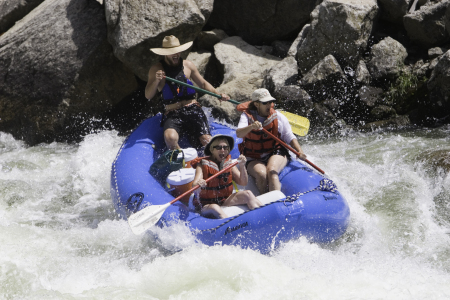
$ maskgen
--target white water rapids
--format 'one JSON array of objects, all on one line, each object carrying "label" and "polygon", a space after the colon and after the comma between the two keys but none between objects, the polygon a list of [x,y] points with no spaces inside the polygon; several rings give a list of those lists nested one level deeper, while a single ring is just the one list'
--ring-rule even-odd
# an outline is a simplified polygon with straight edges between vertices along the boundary
[{"label": "white water rapids", "polygon": [[[111,165],[123,140],[114,130],[90,135],[77,145],[55,143],[29,147],[5,133],[0,133],[0,299],[316,299],[450,299],[450,175],[432,168],[421,158],[426,150],[450,149],[450,126],[437,129],[386,133],[352,134],[343,138],[299,140],[309,159],[325,171],[348,201],[351,212],[351,222],[347,232],[340,240],[328,245],[311,244],[305,239],[291,241],[267,256],[254,251],[225,246],[209,247],[197,244],[182,225],[154,231],[159,238],[133,235],[126,222],[116,217],[109,193]],[[180,246],[185,250],[176,252]]]}]

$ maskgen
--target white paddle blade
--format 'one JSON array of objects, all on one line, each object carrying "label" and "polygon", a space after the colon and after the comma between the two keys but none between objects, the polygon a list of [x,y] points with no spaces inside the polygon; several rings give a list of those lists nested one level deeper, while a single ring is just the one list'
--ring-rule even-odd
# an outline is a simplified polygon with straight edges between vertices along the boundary
[{"label": "white paddle blade", "polygon": [[156,224],[161,217],[165,211],[170,205],[170,203],[163,205],[156,205],[148,206],[134,214],[130,215],[128,222],[131,229],[134,234],[140,235]]}]

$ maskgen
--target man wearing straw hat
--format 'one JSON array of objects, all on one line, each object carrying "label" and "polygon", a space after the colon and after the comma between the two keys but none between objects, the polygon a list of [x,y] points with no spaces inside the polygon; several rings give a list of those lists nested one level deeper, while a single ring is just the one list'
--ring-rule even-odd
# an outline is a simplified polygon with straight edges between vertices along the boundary
[{"label": "man wearing straw hat", "polygon": [[[180,135],[186,134],[192,146],[199,148],[206,145],[210,141],[211,137],[207,118],[196,98],[196,91],[165,79],[165,75],[192,85],[194,81],[201,88],[214,93],[219,94],[214,87],[203,78],[194,64],[190,61],[181,59],[181,53],[189,48],[194,42],[189,42],[181,45],[179,41],[174,35],[164,37],[162,44],[162,48],[155,48],[149,49],[155,53],[165,57],[150,68],[148,75],[148,82],[145,89],[145,95],[147,99],[153,98],[157,92],[162,92],[162,95],[165,112],[161,124],[164,128],[164,137],[166,144],[169,149],[176,149],[180,148],[178,144]],[[223,100],[230,100],[229,96],[221,94]]]}]

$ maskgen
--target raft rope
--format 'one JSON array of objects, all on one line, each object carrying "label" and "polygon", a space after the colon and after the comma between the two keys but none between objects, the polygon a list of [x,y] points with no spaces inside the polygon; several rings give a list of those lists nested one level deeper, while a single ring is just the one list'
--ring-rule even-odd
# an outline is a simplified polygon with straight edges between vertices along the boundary
[{"label": "raft rope", "polygon": [[300,192],[291,196],[285,197],[287,198],[283,201],[286,202],[286,201],[291,202],[297,200],[299,197],[311,192],[318,190],[322,191],[326,191],[336,193],[337,191],[337,187],[333,181],[329,179],[325,178],[320,181],[319,186],[309,191],[301,193]]},{"label": "raft rope", "polygon": [[323,179],[322,179],[317,187],[308,191],[301,193],[300,192],[291,196],[287,196],[285,199],[272,202],[268,203],[253,210],[246,211],[240,214],[233,217],[221,224],[214,228],[207,229],[201,230],[199,231],[214,231],[216,230],[235,219],[251,211],[262,208],[266,206],[282,202],[286,205],[286,202],[292,202],[296,201],[300,197],[311,192],[316,191],[325,191],[335,193],[339,192],[338,191],[337,187],[333,181],[329,179],[325,178]]}]

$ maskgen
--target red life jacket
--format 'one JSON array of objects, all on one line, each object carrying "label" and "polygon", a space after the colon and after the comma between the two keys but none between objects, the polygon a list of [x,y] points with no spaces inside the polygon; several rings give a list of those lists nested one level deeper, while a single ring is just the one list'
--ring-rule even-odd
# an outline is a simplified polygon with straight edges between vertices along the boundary
[{"label": "red life jacket", "polygon": [[[248,157],[256,159],[260,159],[263,154],[272,152],[279,147],[280,147],[279,143],[272,138],[262,130],[253,130],[245,136],[242,143],[238,145],[240,153]],[[270,110],[270,114],[263,123],[263,127],[274,135],[279,137],[278,128],[278,123],[277,114],[274,108],[274,106],[272,103]],[[248,108],[248,107],[251,102],[245,102],[237,106],[237,110],[244,112],[248,117],[249,121],[249,125],[256,121],[256,115],[253,115]]]},{"label": "red life jacket", "polygon": [[[220,205],[231,195],[233,191],[232,176],[231,169],[226,172],[213,179],[207,183],[207,187],[201,190],[200,195],[200,201],[202,205],[210,204],[215,203]],[[220,171],[218,165],[214,162],[208,157],[206,157],[201,160],[202,167],[203,179],[207,179]],[[229,155],[223,163],[222,169],[232,164],[231,155]]]}]

